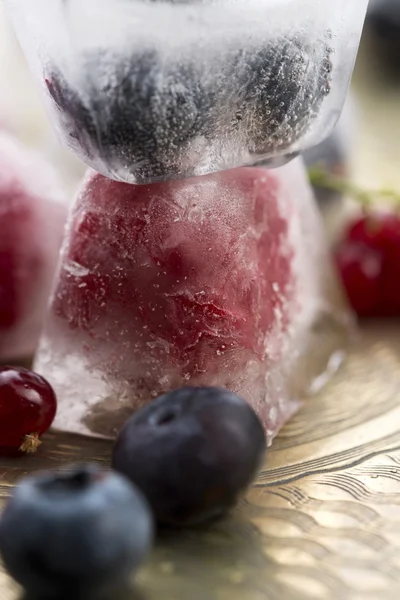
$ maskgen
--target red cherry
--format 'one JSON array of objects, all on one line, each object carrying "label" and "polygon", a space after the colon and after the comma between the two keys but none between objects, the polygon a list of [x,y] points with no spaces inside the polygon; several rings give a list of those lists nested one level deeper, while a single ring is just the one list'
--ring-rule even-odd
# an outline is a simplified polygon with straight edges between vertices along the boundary
[{"label": "red cherry", "polygon": [[400,215],[393,213],[371,213],[351,223],[335,253],[336,261],[351,305],[358,315],[364,317],[377,317],[400,316]]},{"label": "red cherry", "polygon": [[54,419],[56,411],[56,398],[53,390],[49,383],[39,375],[23,368],[6,366],[0,368],[0,451],[18,450],[29,453],[35,452],[41,443],[39,439],[50,427]]},{"label": "red cherry", "polygon": [[347,240],[340,245],[336,252],[336,260],[347,295],[350,304],[358,316],[371,316],[379,312],[380,294],[380,279],[382,268],[382,255],[378,252],[364,244]]}]

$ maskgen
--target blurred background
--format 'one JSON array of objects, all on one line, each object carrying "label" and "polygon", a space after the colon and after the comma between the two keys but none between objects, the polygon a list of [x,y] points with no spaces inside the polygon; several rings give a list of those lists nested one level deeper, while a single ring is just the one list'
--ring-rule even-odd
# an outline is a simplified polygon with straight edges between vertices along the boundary
[{"label": "blurred background", "polygon": [[[400,36],[400,0],[371,0],[369,14],[365,28],[352,84],[351,97],[336,135],[332,142],[322,150],[318,149],[310,153],[309,164],[322,157],[331,161],[334,170],[342,174],[350,175],[353,180],[364,187],[373,189],[379,187],[400,189],[400,66],[399,62]],[[39,97],[26,66],[24,59],[4,14],[4,10],[0,3],[0,78],[2,82],[0,89],[0,122],[26,143],[43,151],[59,170],[72,192],[84,171],[82,164],[61,147],[51,130]]]},{"label": "blurred background", "polygon": [[9,130],[27,144],[43,152],[56,167],[70,189],[72,194],[85,169],[83,165],[61,146],[51,129],[38,92],[35,86],[11,27],[5,15],[5,11],[0,1],[0,80],[2,84],[0,88],[0,126]]}]

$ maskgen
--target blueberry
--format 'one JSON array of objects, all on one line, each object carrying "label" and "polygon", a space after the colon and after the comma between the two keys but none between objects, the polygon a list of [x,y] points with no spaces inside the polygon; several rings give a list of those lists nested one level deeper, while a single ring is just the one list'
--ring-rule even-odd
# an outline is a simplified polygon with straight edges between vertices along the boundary
[{"label": "blueberry", "polygon": [[151,544],[153,528],[152,521],[146,502],[138,491],[123,477],[115,473],[102,472],[98,466],[84,465],[69,472],[55,474],[51,472],[25,478],[16,489],[13,497],[8,503],[0,521],[0,552],[7,570],[31,595],[46,598],[59,592],[72,598],[83,597],[98,590],[113,589],[122,585],[147,554]]},{"label": "blueberry", "polygon": [[203,89],[194,65],[182,63],[178,65],[164,61],[154,50],[125,61],[116,61],[117,67],[115,78],[118,83],[117,94],[114,89],[108,95],[107,102],[104,106],[104,95],[97,96],[99,101],[93,103],[92,108],[97,118],[99,134],[103,147],[107,149],[108,161],[117,165],[136,163],[136,177],[141,180],[164,178],[178,170],[188,146],[195,137],[201,135],[207,99],[207,95]]},{"label": "blueberry", "polygon": [[266,445],[263,428],[257,416],[246,402],[228,390],[216,388],[182,388],[181,389],[167,393],[134,414],[120,432],[114,448],[112,462],[113,468],[125,475],[140,488],[148,500],[159,523],[176,526],[196,524],[220,516],[236,503],[237,499],[250,484],[261,465],[264,457]]}]

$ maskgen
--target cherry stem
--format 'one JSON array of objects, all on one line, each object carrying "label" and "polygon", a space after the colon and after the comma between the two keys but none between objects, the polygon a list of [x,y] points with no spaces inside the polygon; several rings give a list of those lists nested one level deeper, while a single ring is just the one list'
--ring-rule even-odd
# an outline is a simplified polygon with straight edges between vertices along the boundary
[{"label": "cherry stem", "polygon": [[20,451],[28,454],[32,454],[36,452],[42,442],[40,441],[38,433],[31,433],[33,434],[28,434],[24,436],[23,441],[19,449]]},{"label": "cherry stem", "polygon": [[389,201],[400,206],[400,193],[393,190],[383,188],[375,190],[367,190],[358,186],[349,180],[329,173],[324,169],[320,167],[315,167],[308,170],[310,181],[314,186],[318,186],[339,193],[350,196],[366,208],[380,200],[384,200]]}]

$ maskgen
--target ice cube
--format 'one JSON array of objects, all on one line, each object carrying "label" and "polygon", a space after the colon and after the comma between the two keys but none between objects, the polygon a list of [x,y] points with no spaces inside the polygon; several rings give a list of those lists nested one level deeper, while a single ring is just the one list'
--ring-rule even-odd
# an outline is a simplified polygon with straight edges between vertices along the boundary
[{"label": "ice cube", "polygon": [[90,171],[74,204],[55,290],[35,368],[49,379],[58,393],[59,405],[55,426],[63,430],[112,437],[127,415],[162,392],[184,385],[224,385],[249,401],[262,418],[270,441],[298,405],[298,397],[324,369],[331,353],[337,349],[338,336],[327,334],[329,327],[343,330],[346,314],[340,301],[324,243],[324,235],[300,158],[282,169],[242,168],[187,180],[140,186],[118,183]]},{"label": "ice cube", "polygon": [[51,167],[33,152],[27,149],[14,138],[3,132],[0,136],[0,360],[27,357],[33,353],[38,341],[60,248],[67,209],[62,187]]},{"label": "ice cube", "polygon": [[285,160],[322,140],[332,129],[341,110],[352,71],[368,0],[318,0],[115,0],[5,0],[22,46],[43,92],[53,123],[67,145],[90,166],[106,176],[129,183],[145,183],[200,175],[240,166]]},{"label": "ice cube", "polygon": [[73,77],[65,76],[55,66],[46,68],[45,81],[48,92],[56,107],[63,129],[68,135],[69,145],[99,172],[117,179],[140,183],[206,173],[285,153],[308,131],[330,89],[333,51],[328,38],[312,44],[300,36],[288,37],[281,35],[268,42],[256,43],[245,48],[235,47],[201,62],[192,56],[168,58],[159,51],[136,48],[129,53],[103,49],[88,50],[82,54]]}]

